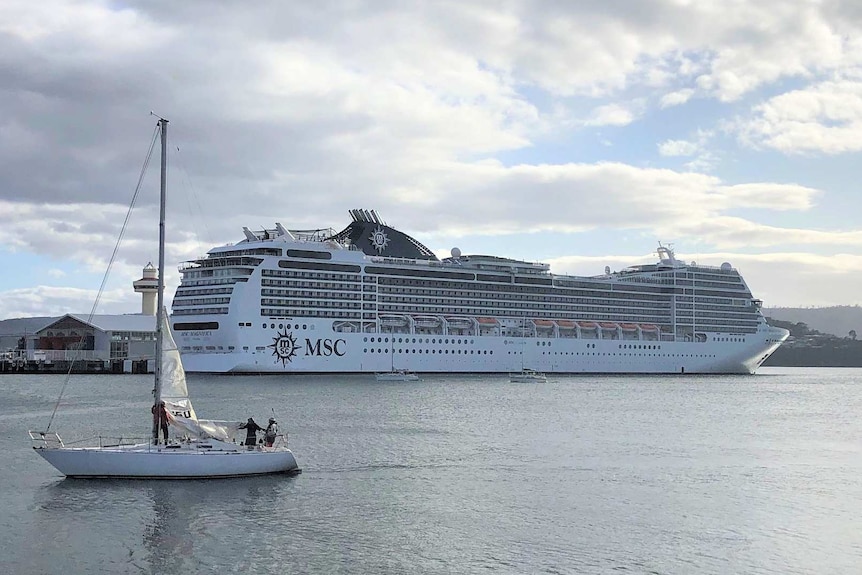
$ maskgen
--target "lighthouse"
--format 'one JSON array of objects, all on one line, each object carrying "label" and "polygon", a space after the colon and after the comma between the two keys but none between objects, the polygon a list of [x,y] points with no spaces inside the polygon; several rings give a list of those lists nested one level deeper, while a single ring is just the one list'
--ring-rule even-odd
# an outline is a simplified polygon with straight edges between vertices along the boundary
[{"label": "lighthouse", "polygon": [[134,291],[142,294],[142,315],[156,316],[156,298],[158,290],[158,271],[150,261],[143,269],[143,273],[142,278],[133,282]]}]

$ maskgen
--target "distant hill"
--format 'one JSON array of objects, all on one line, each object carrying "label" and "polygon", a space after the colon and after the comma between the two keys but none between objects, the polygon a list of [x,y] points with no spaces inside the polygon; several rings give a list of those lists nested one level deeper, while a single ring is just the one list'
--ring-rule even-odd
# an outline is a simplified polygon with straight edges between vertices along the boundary
[{"label": "distant hill", "polygon": [[803,322],[811,329],[827,334],[832,334],[839,337],[846,337],[851,330],[855,330],[862,338],[862,306],[841,306],[817,308],[764,308],[763,312],[765,316],[786,322],[795,323]]},{"label": "distant hill", "polygon": [[765,361],[764,365],[773,366],[843,367],[862,367],[862,340],[855,337],[853,332],[849,337],[841,337],[830,334],[826,334],[808,328],[804,322],[795,323],[782,321],[772,317],[770,321],[772,325],[786,329],[790,331],[790,337]]}]

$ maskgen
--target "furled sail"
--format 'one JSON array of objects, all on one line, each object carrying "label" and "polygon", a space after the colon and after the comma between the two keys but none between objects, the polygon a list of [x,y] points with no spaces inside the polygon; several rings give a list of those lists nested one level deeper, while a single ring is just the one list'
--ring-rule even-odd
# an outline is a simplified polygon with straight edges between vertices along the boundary
[{"label": "furled sail", "polygon": [[172,335],[165,309],[163,313],[162,326],[161,398],[169,415],[169,424],[191,437],[202,438],[213,438],[228,442],[231,438],[231,431],[238,427],[238,423],[233,422],[206,420],[198,419],[189,397],[185,373],[181,360],[180,354]]}]

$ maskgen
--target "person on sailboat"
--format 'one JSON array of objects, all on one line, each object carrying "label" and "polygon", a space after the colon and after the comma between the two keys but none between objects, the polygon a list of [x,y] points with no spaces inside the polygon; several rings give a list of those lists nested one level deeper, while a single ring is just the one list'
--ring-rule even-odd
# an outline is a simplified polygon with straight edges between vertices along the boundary
[{"label": "person on sailboat", "polygon": [[252,446],[256,445],[257,441],[256,433],[265,429],[260,426],[250,417],[245,424],[242,424],[238,427],[241,429],[246,429],[247,433],[246,439],[244,445],[248,446]]},{"label": "person on sailboat", "polygon": [[272,447],[274,443],[278,433],[278,427],[275,419],[270,417],[264,436],[264,442],[267,447]]},{"label": "person on sailboat", "polygon": [[[164,401],[160,401],[159,405],[151,407],[151,412],[153,413],[154,423],[157,429],[160,429],[166,445],[168,441],[168,415]],[[156,442],[158,445],[158,430],[156,433]]]}]

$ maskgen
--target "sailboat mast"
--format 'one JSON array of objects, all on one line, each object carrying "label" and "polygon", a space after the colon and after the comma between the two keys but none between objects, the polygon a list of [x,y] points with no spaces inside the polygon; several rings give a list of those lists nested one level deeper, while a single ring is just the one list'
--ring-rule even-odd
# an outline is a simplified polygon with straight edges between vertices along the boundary
[{"label": "sailboat mast", "polygon": [[[165,222],[166,200],[167,160],[167,130],[168,120],[161,118],[159,120],[161,145],[160,211],[159,230],[158,279],[156,325],[156,335],[154,377],[154,412],[158,413],[161,398],[162,350],[164,334],[162,329],[164,318],[164,280],[165,258]],[[152,433],[154,440],[158,441],[159,426],[157,420],[154,416]]]}]

